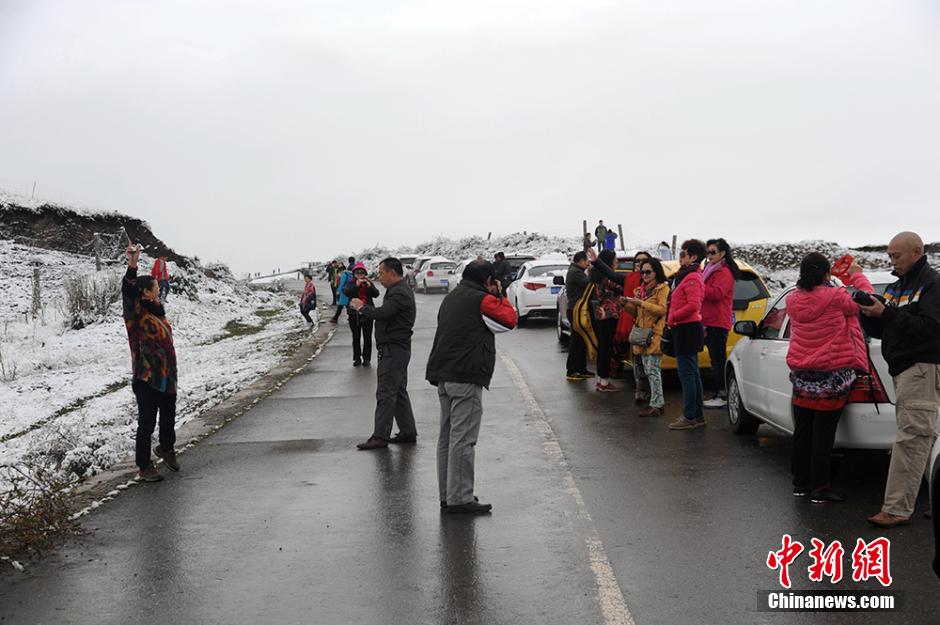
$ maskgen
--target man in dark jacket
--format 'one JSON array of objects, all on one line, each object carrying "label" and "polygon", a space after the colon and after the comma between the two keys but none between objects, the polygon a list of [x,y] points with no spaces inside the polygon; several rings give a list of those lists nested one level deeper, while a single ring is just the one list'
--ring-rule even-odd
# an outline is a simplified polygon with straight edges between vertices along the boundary
[{"label": "man in dark jacket", "polygon": [[494,256],[494,263],[495,279],[499,281],[504,289],[508,286],[512,279],[512,267],[508,260],[506,260],[504,252],[497,252]]},{"label": "man in dark jacket", "polygon": [[[589,265],[586,252],[578,252],[574,256],[565,278],[565,289],[567,301],[566,312],[567,319],[571,324],[574,305],[581,297],[589,281],[586,271]],[[567,360],[567,369],[566,380],[571,381],[580,381],[593,378],[595,373],[587,370],[587,349],[582,337],[572,329]]]},{"label": "man in dark jacket", "polygon": [[869,335],[881,339],[882,352],[893,378],[896,395],[897,436],[892,451],[882,510],[867,520],[878,527],[891,527],[907,523],[913,513],[916,499],[932,448],[937,437],[936,423],[940,400],[940,274],[929,266],[921,238],[913,232],[901,232],[892,239],[888,247],[888,256],[898,280],[887,288],[883,303],[876,299],[871,306],[860,305],[862,325]]},{"label": "man in dark jacket", "polygon": [[[411,354],[411,340],[416,313],[414,294],[404,281],[402,263],[396,258],[387,258],[379,264],[378,274],[380,283],[387,289],[381,307],[368,306],[360,298],[353,298],[349,305],[367,319],[374,320],[378,357],[375,422],[373,435],[366,441],[357,445],[359,450],[370,450],[384,448],[390,443],[415,443],[417,435],[414,416],[407,388],[407,370]],[[397,422],[399,431],[395,436],[391,436],[393,421]]]},{"label": "man in dark jacket", "polygon": [[475,448],[482,418],[482,390],[489,386],[495,367],[495,334],[511,330],[517,323],[516,311],[503,296],[501,284],[495,277],[495,267],[486,261],[476,260],[468,265],[457,288],[446,296],[439,309],[438,324],[427,366],[426,379],[437,388],[441,406],[440,429],[437,451],[438,482],[441,507],[449,513],[488,513],[493,506],[479,502],[474,495],[474,470]]}]

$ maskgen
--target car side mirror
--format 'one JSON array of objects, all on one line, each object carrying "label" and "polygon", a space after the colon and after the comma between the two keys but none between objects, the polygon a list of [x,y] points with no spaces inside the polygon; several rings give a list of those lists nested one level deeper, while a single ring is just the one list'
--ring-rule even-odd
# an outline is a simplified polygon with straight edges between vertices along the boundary
[{"label": "car side mirror", "polygon": [[560,276],[554,276],[553,280],[553,284],[562,286],[566,283],[564,277]]},{"label": "car side mirror", "polygon": [[758,326],[754,321],[750,320],[735,321],[734,328],[734,332],[738,334],[752,339],[758,337]]}]

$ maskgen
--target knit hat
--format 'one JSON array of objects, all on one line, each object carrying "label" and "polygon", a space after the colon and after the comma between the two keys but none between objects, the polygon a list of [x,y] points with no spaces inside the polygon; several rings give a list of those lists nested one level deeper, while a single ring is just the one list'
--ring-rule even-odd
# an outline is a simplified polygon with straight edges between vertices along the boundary
[{"label": "knit hat", "polygon": [[367,273],[369,272],[363,262],[359,261],[360,262],[356,262],[352,269],[353,273],[354,272],[358,270],[361,270]]}]

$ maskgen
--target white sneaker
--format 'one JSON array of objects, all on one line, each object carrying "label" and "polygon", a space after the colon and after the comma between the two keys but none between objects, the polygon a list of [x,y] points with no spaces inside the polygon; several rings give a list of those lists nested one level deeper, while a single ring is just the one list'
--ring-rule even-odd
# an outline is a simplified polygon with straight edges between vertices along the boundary
[{"label": "white sneaker", "polygon": [[723,398],[717,397],[703,402],[704,407],[710,409],[714,409],[723,408],[727,406],[727,400]]}]

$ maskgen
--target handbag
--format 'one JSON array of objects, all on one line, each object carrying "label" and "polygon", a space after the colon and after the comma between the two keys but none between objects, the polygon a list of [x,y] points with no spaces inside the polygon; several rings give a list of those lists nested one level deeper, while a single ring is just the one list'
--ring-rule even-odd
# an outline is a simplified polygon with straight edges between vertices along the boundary
[{"label": "handbag", "polygon": [[675,346],[673,336],[672,328],[666,326],[663,331],[663,334],[661,338],[660,349],[665,356],[674,357],[675,355]]},{"label": "handbag", "polygon": [[628,341],[631,345],[645,347],[649,347],[652,342],[653,330],[652,328],[642,328],[636,325],[634,325],[629,334]]}]

